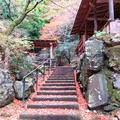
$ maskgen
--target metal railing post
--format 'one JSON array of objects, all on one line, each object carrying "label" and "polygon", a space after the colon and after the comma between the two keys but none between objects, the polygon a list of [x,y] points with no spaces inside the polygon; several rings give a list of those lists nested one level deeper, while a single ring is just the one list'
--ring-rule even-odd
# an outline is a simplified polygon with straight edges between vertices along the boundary
[{"label": "metal railing post", "polygon": [[48,76],[50,73],[50,67],[48,65]]},{"label": "metal railing post", "polygon": [[43,80],[45,80],[45,64],[43,67]]},{"label": "metal railing post", "polygon": [[23,78],[22,82],[23,84],[23,88],[22,95],[22,99],[23,103],[25,100],[25,78]]},{"label": "metal railing post", "polygon": [[[33,70],[28,73],[28,74],[23,77],[22,82],[23,86],[22,91],[22,101],[25,102],[25,81],[26,77],[27,77],[35,72],[36,72],[35,75],[36,87],[36,91],[38,88],[38,82],[39,76],[39,72],[38,67],[39,69],[42,68],[44,65],[43,71],[44,69],[44,72],[40,71],[42,73],[43,77],[45,76],[45,68],[44,64],[47,62],[49,62],[49,59],[46,60],[40,65]],[[43,79],[44,79],[44,78],[43,78]]]},{"label": "metal railing post", "polygon": [[36,91],[38,88],[38,68],[36,71]]},{"label": "metal railing post", "polygon": [[52,59],[50,57],[50,70],[52,66]]}]

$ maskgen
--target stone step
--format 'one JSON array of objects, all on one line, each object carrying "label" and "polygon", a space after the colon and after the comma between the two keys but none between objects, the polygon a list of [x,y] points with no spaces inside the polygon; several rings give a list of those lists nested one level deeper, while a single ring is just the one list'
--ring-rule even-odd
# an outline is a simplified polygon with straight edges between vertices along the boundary
[{"label": "stone step", "polygon": [[66,80],[66,81],[73,80],[75,79],[53,79],[48,78],[48,80],[56,80],[57,82],[57,80],[61,81],[65,81]]},{"label": "stone step", "polygon": [[78,104],[74,103],[75,104],[29,104],[28,103],[27,108],[35,109],[39,109],[50,108],[56,108],[60,109],[58,108],[63,109],[79,109],[79,108]]},{"label": "stone step", "polygon": [[56,75],[52,74],[51,77],[74,77],[74,75],[65,75],[67,74],[63,75]]},{"label": "stone step", "polygon": [[67,91],[69,92],[61,91],[47,91],[49,92],[45,91],[41,91],[43,92],[37,92],[37,95],[77,95],[76,91],[69,91],[71,92]]},{"label": "stone step", "polygon": [[34,114],[30,113],[32,114],[28,113],[29,114],[25,113],[27,114],[21,114],[20,116],[20,120],[80,120],[80,115],[78,114]]},{"label": "stone step", "polygon": [[62,80],[64,81],[58,80],[48,80],[44,82],[49,83],[75,83],[75,81],[73,80],[66,80],[68,81]]},{"label": "stone step", "polygon": [[73,80],[75,78],[63,78],[57,77],[59,78],[48,78],[48,80]]},{"label": "stone step", "polygon": [[58,97],[59,96],[55,97],[57,96],[53,97],[47,97],[49,96],[45,97],[40,97],[42,96],[38,97],[35,97],[31,100],[36,101],[78,101],[78,98],[76,97],[68,97],[64,96],[66,97],[60,97],[62,96]]},{"label": "stone step", "polygon": [[44,90],[76,90],[76,87],[42,87],[39,89]]},{"label": "stone step", "polygon": [[72,75],[52,75],[49,77],[74,77],[74,75],[70,76]]},{"label": "stone step", "polygon": [[66,83],[68,84],[62,83],[56,83],[58,84],[53,83],[49,84],[47,83],[42,85],[43,86],[75,86],[75,84],[71,83]]},{"label": "stone step", "polygon": [[63,73],[65,72],[61,73],[59,72],[57,73],[51,74],[55,76],[58,75],[68,75],[66,76],[74,75],[72,71],[72,73]]},{"label": "stone step", "polygon": [[50,76],[50,78],[74,78],[74,76]]},{"label": "stone step", "polygon": [[68,72],[70,71],[61,71],[63,72],[59,71],[56,71],[51,74],[57,75],[55,74],[61,75],[73,75],[73,71]]}]

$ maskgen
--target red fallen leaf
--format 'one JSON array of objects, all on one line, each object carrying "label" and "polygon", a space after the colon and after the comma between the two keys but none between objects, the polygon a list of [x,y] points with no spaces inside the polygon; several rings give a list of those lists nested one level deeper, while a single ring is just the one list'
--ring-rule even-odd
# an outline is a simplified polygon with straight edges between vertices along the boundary
[{"label": "red fallen leaf", "polygon": [[[0,109],[0,114],[3,113],[11,114],[12,116],[8,118],[6,117],[0,116],[0,120],[17,120],[19,119],[19,115],[22,113],[28,112],[30,113],[34,112],[35,113],[39,113],[37,112],[42,113],[42,111],[45,115],[46,114],[50,112],[53,113],[53,111],[61,113],[68,112],[72,114],[73,110],[62,109],[64,110],[59,109],[55,110],[56,109],[49,109],[49,112],[48,109],[36,110],[29,109],[28,111],[27,106],[27,104],[30,104],[34,102],[30,99],[26,102],[24,104],[23,102],[16,99],[15,98],[13,102],[14,104],[9,105]],[[106,115],[108,116],[102,115],[100,115],[97,113],[92,112],[88,111],[87,107],[87,103],[84,98],[83,99],[82,93],[79,88],[77,84],[77,90],[79,101],[80,111],[79,109],[82,118],[84,119],[82,120],[90,120],[90,117],[91,119],[94,115],[95,116],[99,118],[98,120],[109,120],[109,118],[113,118],[115,116]],[[49,104],[54,102],[52,101],[53,102],[49,101],[45,101],[47,102],[40,102],[38,103],[43,103],[43,104],[47,103]],[[116,115],[119,115],[120,114],[120,110],[119,109],[117,113],[116,111]],[[63,102],[58,102],[59,103],[63,104],[68,102],[65,102],[61,101]],[[35,92],[33,95],[34,96],[30,96],[32,97],[36,96]],[[57,102],[56,103],[54,104],[57,104]],[[75,110],[74,111],[75,113]]]},{"label": "red fallen leaf", "polygon": [[14,98],[13,103],[15,103],[15,104],[19,102],[19,100],[15,99]]}]

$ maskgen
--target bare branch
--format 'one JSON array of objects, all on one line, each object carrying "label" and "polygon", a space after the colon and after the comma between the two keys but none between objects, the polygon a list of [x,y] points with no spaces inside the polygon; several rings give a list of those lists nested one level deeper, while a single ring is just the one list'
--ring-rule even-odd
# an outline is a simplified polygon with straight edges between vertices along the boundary
[{"label": "bare branch", "polygon": [[38,1],[40,2],[36,2],[36,3],[30,10],[26,11],[25,15],[26,13],[26,15],[34,9],[36,8],[39,3],[43,1],[43,0]]},{"label": "bare branch", "polygon": [[5,3],[8,9],[9,14],[9,18],[13,21],[11,14],[10,4],[10,0],[8,4],[6,0],[3,0]]},{"label": "bare branch", "polygon": [[28,8],[31,1],[29,0],[27,0],[27,2],[23,11],[26,12]]},{"label": "bare branch", "polygon": [[63,8],[67,8],[65,7],[64,7],[55,3],[55,2],[51,0],[49,1],[59,7]]},{"label": "bare branch", "polygon": [[[67,7],[63,6],[60,5],[51,0],[50,1],[50,2],[61,8],[66,9],[67,9],[73,13],[74,14],[72,10]],[[74,8],[72,9],[75,11],[76,11]]]}]

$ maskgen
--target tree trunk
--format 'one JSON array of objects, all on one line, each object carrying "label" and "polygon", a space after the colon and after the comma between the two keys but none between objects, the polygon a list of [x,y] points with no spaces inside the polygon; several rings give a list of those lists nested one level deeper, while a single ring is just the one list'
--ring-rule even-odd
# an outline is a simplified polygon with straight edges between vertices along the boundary
[{"label": "tree trunk", "polygon": [[67,60],[70,65],[71,61],[70,58],[65,54],[63,55]]},{"label": "tree trunk", "polygon": [[6,32],[7,35],[10,35],[13,31],[16,26],[17,26],[23,21],[27,14],[23,13],[25,14],[23,14],[18,18],[12,22]]},{"label": "tree trunk", "polygon": [[29,10],[27,10],[30,3],[30,0],[28,0],[24,10],[23,11],[23,12],[20,17],[19,17],[15,20],[14,20],[7,30],[6,33],[8,35],[9,35],[13,32],[14,28],[20,24],[25,18],[29,12],[30,12],[37,7],[38,4],[44,0],[40,0],[39,2],[35,2],[37,3]]},{"label": "tree trunk", "polygon": [[10,51],[8,47],[7,49],[6,47],[5,52],[4,65],[4,69],[7,70],[8,70],[9,66],[9,61]]}]

